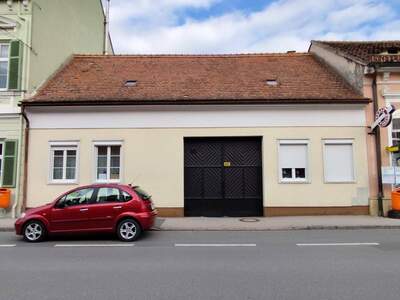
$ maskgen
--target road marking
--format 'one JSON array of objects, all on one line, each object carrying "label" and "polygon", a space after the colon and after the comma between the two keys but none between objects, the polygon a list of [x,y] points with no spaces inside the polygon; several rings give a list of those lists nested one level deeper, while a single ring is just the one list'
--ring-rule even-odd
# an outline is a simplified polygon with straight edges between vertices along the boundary
[{"label": "road marking", "polygon": [[365,243],[299,243],[295,245],[302,247],[307,246],[375,246],[380,245],[379,243],[375,242],[369,242]]},{"label": "road marking", "polygon": [[12,247],[16,247],[16,244],[0,244],[0,247],[7,248]]},{"label": "road marking", "polygon": [[135,245],[136,244],[55,244],[54,247],[131,247]]},{"label": "road marking", "polygon": [[255,244],[174,244],[175,247],[254,247],[257,245]]}]

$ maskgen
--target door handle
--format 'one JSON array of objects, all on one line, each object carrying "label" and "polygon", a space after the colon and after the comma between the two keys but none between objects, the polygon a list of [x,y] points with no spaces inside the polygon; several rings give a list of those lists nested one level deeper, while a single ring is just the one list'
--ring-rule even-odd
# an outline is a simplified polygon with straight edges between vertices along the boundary
[{"label": "door handle", "polygon": [[80,210],[81,212],[86,211],[88,211],[88,208],[81,208]]},{"label": "door handle", "polygon": [[112,208],[117,209],[121,209],[123,207],[121,206],[115,206]]}]

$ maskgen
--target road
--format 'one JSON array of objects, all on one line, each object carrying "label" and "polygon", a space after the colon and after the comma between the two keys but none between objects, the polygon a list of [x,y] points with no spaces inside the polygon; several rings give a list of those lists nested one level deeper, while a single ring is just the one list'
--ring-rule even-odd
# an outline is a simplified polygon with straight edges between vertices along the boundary
[{"label": "road", "polygon": [[59,238],[38,244],[27,244],[11,233],[0,233],[0,300],[32,299],[64,299],[170,299],[177,300],[202,299],[234,299],[330,300],[348,299],[355,300],[400,299],[400,230],[390,229],[374,230],[348,230],[249,232],[149,232],[134,244],[123,244],[112,238],[100,236]]}]

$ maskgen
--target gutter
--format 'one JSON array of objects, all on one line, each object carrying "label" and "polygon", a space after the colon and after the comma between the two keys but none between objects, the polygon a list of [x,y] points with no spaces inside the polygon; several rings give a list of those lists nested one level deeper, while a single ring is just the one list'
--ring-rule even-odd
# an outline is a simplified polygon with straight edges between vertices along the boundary
[{"label": "gutter", "polygon": [[23,187],[22,202],[21,211],[25,211],[26,207],[27,188],[28,180],[27,181],[28,175],[28,156],[29,144],[30,122],[25,112],[25,106],[23,105],[22,104],[21,113],[26,123],[25,130],[25,135],[24,146],[25,144],[24,153],[24,168]]},{"label": "gutter", "polygon": [[37,100],[24,101],[23,106],[80,106],[118,105],[122,106],[125,105],[149,105],[147,106],[156,105],[222,105],[226,104],[233,105],[253,104],[257,105],[262,104],[272,105],[287,104],[363,104],[367,104],[372,101],[368,98],[356,98],[352,99],[278,99],[269,100],[265,99],[241,99],[237,100],[227,99],[186,99],[174,100],[170,99],[162,100],[132,100],[128,99],[100,100],[96,99],[90,100],[78,100],[74,101],[66,100],[43,101]]},{"label": "gutter", "polygon": [[[375,130],[375,139],[376,161],[377,173],[378,193],[377,197],[378,199],[378,215],[382,217],[384,216],[383,205],[383,192],[382,173],[381,169],[382,165],[381,152],[381,141],[380,128],[378,125]],[[372,85],[373,104],[374,112],[375,116],[379,108],[378,106],[377,83],[377,74],[375,70]]]}]

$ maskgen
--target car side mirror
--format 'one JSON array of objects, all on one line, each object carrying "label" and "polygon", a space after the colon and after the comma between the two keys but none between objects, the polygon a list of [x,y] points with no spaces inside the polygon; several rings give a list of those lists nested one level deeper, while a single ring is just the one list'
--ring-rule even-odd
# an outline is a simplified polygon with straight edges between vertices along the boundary
[{"label": "car side mirror", "polygon": [[55,208],[59,208],[60,209],[65,208],[65,204],[64,201],[59,201],[55,204]]}]

